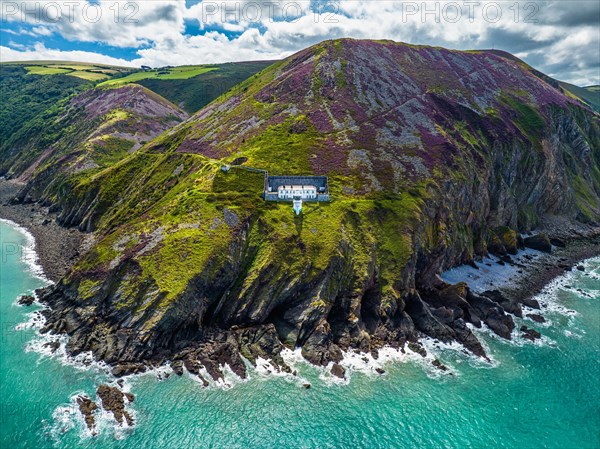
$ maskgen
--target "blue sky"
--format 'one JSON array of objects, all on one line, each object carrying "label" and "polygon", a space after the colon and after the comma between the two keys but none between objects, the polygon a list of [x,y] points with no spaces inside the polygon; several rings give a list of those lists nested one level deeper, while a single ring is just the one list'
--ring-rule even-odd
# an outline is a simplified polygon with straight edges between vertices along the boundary
[{"label": "blue sky", "polygon": [[435,1],[326,0],[274,1],[252,0],[225,1],[173,0],[119,1],[115,0],[15,1],[1,0],[0,60],[60,59],[137,66],[141,65],[160,66],[282,58],[322,40],[343,37],[392,40],[462,49],[501,49],[511,52],[551,76],[580,85],[600,84],[600,1],[489,2]]}]

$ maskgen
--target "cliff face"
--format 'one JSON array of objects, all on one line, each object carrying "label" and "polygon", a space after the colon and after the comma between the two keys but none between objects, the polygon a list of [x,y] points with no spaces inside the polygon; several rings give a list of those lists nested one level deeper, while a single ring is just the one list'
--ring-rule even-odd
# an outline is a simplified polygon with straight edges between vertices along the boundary
[{"label": "cliff face", "polygon": [[[343,40],[316,45],[268,68],[181,124],[164,133],[131,156],[79,184],[61,202],[63,222],[96,230],[96,244],[45,299],[52,306],[46,331],[69,332],[71,351],[92,350],[96,356],[132,369],[141,360],[159,362],[169,357],[192,365],[199,361],[218,376],[217,360],[230,364],[236,372],[243,373],[240,353],[251,361],[263,354],[275,355],[282,345],[303,347],[305,358],[318,364],[340,361],[340,348],[356,347],[366,351],[388,344],[399,345],[423,335],[462,342],[472,352],[484,356],[482,347],[465,323],[485,324],[507,339],[514,325],[507,312],[519,313],[519,305],[505,298],[476,296],[463,286],[445,286],[436,276],[440,271],[489,252],[515,251],[520,242],[515,231],[529,231],[556,215],[566,222],[597,226],[600,216],[600,129],[599,116],[546,81],[542,76],[515,58],[493,52],[462,52],[384,42]],[[263,176],[235,167],[225,175],[219,165],[236,161],[277,174],[327,174],[333,202],[306,206],[302,217],[294,217],[290,205],[265,203],[260,198]]]}]

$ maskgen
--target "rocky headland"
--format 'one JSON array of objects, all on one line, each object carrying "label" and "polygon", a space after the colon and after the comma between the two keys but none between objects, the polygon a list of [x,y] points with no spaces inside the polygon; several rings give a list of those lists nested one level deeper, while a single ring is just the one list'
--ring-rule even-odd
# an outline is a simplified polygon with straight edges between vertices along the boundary
[{"label": "rocky headland", "polygon": [[[344,350],[376,354],[384,345],[423,353],[421,337],[462,344],[470,353],[485,359],[485,351],[472,329],[485,325],[502,338],[511,339],[523,305],[536,309],[530,298],[550,279],[584,258],[599,254],[600,190],[600,117],[585,104],[565,91],[560,84],[503,52],[464,52],[395,43],[344,39],[324,42],[278,62],[184,121],[166,104],[153,96],[141,104],[157,104],[166,115],[151,115],[130,105],[130,99],[148,92],[86,93],[84,99],[72,99],[64,120],[81,121],[81,104],[112,133],[101,141],[123,138],[113,120],[146,120],[165,131],[145,144],[130,135],[127,149],[97,143],[100,132],[82,133],[75,139],[91,151],[70,155],[72,140],[59,142],[49,154],[53,163],[21,173],[22,167],[37,163],[17,153],[18,164],[6,168],[6,175],[28,182],[15,197],[18,203],[39,203],[56,215],[56,222],[94,236],[55,285],[37,293],[46,305],[43,333],[68,334],[67,351],[73,355],[87,351],[112,366],[115,377],[135,373],[170,362],[175,372],[222,378],[224,364],[241,378],[259,357],[271,359],[280,370],[290,371],[280,355],[282,349],[301,347],[304,358],[342,378]],[[263,177],[237,166],[225,174],[220,166],[237,162],[278,174],[328,175],[332,203],[305,206],[301,217],[294,217],[290,206],[262,201]],[[489,254],[523,271],[510,288],[475,291],[465,283],[449,284],[439,274],[460,264],[476,265]],[[512,259],[527,246],[543,254],[529,265]],[[118,109],[106,104],[107,98],[127,99]],[[537,338],[537,330],[521,329],[526,338]]]}]

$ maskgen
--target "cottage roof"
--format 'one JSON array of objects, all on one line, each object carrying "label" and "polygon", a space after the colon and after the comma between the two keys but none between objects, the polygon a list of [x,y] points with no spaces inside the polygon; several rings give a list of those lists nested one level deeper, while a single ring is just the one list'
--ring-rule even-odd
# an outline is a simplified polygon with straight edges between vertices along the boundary
[{"label": "cottage roof", "polygon": [[327,176],[269,176],[267,181],[269,189],[276,190],[282,186],[313,186],[319,189],[327,189]]}]

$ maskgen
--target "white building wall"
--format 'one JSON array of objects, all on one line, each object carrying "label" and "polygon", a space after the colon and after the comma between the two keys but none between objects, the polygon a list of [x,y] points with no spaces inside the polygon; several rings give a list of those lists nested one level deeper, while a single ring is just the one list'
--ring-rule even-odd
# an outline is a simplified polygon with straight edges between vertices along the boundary
[{"label": "white building wall", "polygon": [[278,199],[292,199],[296,196],[298,196],[305,200],[308,199],[316,199],[317,195],[317,190],[315,186],[280,186],[278,189]]}]

